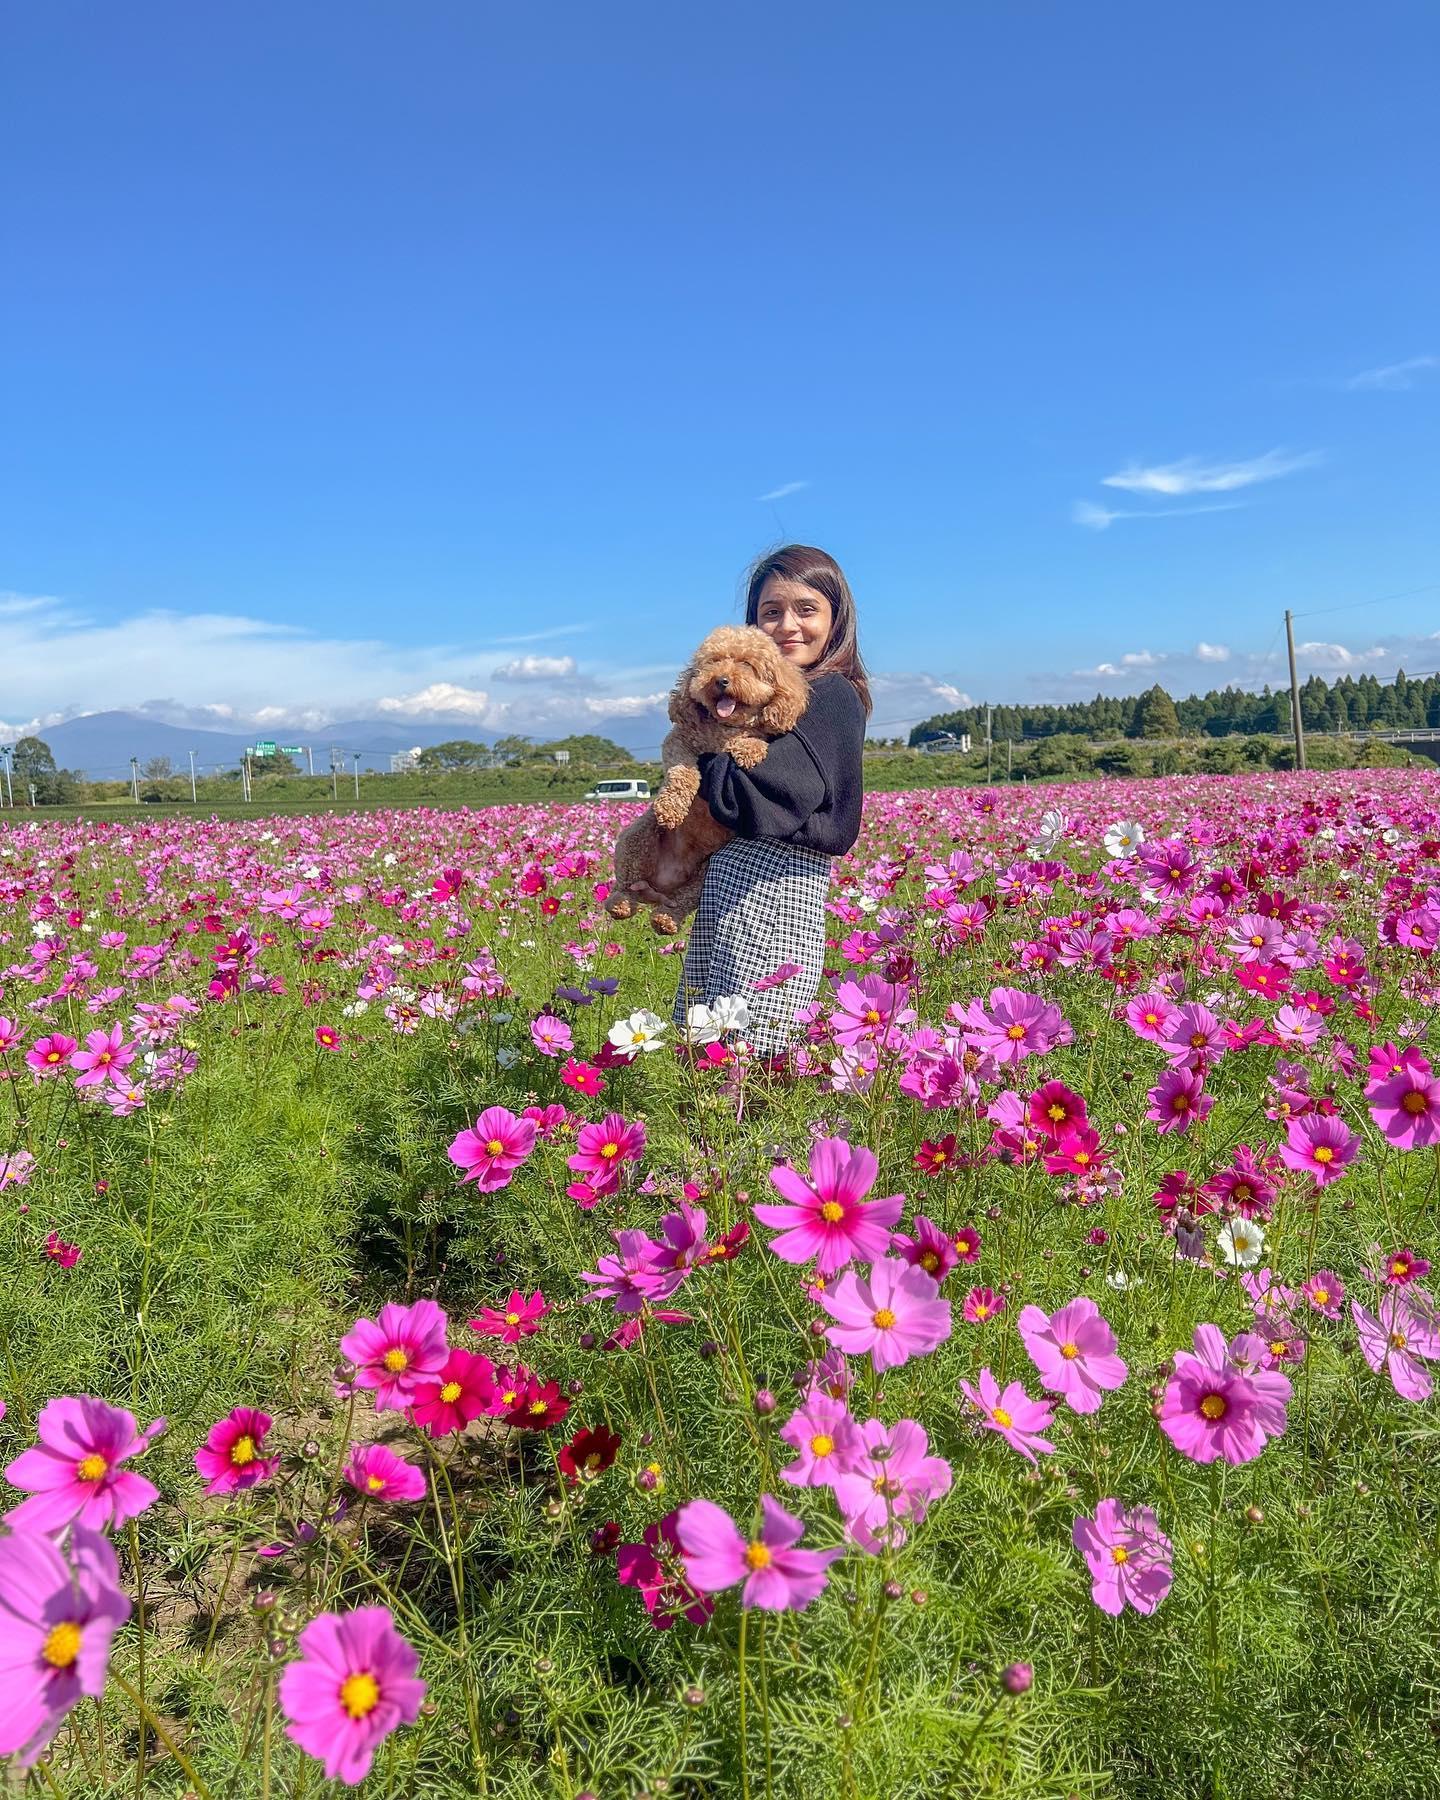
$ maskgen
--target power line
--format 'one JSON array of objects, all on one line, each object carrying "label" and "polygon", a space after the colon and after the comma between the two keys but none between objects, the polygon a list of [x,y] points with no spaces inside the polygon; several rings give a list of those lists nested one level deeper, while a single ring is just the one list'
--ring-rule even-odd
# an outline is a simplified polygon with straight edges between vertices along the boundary
[{"label": "power line", "polygon": [[1324,608],[1312,609],[1303,612],[1297,611],[1292,614],[1293,619],[1327,615],[1338,611],[1352,610],[1400,600],[1427,593],[1440,592],[1440,583],[1433,583],[1411,589],[1388,594],[1366,600],[1342,603]]}]

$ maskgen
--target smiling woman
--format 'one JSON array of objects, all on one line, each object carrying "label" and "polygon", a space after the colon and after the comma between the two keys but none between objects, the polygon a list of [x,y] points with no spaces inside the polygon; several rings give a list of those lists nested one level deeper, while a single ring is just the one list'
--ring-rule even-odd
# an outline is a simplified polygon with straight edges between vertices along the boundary
[{"label": "smiling woman", "polygon": [[[862,752],[871,695],[858,647],[855,603],[841,568],[825,551],[792,544],[761,558],[748,575],[745,622],[767,633],[789,662],[803,671],[810,686],[810,703],[795,729],[774,739],[763,762],[746,771],[724,752],[700,756],[700,793],[717,822],[735,832],[735,839],[711,857],[673,1008],[674,1021],[683,1028],[689,1009],[733,994],[746,1002],[749,1023],[741,1034],[762,1055],[783,1053],[795,1034],[795,1011],[813,1001],[824,970],[825,910],[833,858],[847,853],[858,837],[863,791]],[[796,974],[776,984],[765,983],[780,965],[796,965]]]}]

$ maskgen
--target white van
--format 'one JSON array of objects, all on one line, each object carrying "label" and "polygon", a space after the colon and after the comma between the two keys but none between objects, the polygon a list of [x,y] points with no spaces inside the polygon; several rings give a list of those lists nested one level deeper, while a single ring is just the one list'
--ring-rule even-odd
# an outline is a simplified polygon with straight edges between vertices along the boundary
[{"label": "white van", "polygon": [[586,801],[647,801],[651,798],[648,779],[618,779],[599,782],[583,796]]}]

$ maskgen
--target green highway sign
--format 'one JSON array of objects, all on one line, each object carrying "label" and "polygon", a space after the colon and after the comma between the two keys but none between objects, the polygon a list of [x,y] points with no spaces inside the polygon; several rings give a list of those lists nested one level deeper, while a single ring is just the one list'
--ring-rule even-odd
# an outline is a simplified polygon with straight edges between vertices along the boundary
[{"label": "green highway sign", "polygon": [[275,754],[277,746],[274,741],[257,741],[253,753],[258,756],[271,756]]},{"label": "green highway sign", "polygon": [[303,754],[303,746],[295,745],[280,746],[280,750],[282,754],[291,755],[298,755]]}]

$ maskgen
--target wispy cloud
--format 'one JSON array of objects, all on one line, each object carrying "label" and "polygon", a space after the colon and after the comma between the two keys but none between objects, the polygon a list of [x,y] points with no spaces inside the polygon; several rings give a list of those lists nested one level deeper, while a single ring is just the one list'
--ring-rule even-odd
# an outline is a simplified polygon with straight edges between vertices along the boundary
[{"label": "wispy cloud", "polygon": [[486,642],[500,646],[512,646],[546,641],[592,631],[595,627],[593,620],[556,626],[524,634],[491,637]]},{"label": "wispy cloud", "polygon": [[1154,494],[1173,497],[1197,493],[1228,492],[1278,478],[1314,465],[1320,458],[1318,451],[1294,453],[1278,448],[1250,460],[1205,463],[1193,456],[1168,464],[1143,466],[1134,464],[1103,479],[1103,485],[1138,494]]},{"label": "wispy cloud", "polygon": [[1440,367],[1440,357],[1433,355],[1421,355],[1398,363],[1365,370],[1347,379],[1343,384],[1349,391],[1402,391],[1417,386],[1416,378]]},{"label": "wispy cloud", "polygon": [[[1252,689],[1285,681],[1285,650],[1276,644],[1262,654],[1201,642],[1188,649],[1131,651],[1087,667],[1027,678],[1039,699],[1088,698],[1098,686],[1107,691],[1134,693],[1159,681],[1176,697],[1222,685]],[[1373,673],[1386,680],[1400,667],[1416,672],[1440,667],[1440,633],[1419,636],[1400,632],[1353,646],[1331,641],[1309,640],[1296,645],[1296,661],[1302,676],[1315,673],[1331,678],[1346,673]],[[1223,675],[1217,675],[1218,664],[1225,665]]]},{"label": "wispy cloud", "polygon": [[570,655],[555,657],[528,654],[497,666],[492,672],[492,679],[511,681],[531,681],[564,679],[575,674],[577,669],[576,659]]},{"label": "wispy cloud", "polygon": [[781,500],[801,491],[810,485],[808,481],[802,480],[786,483],[757,497],[758,502],[769,502]]},{"label": "wispy cloud", "polygon": [[1195,645],[1194,654],[1196,660],[1205,663],[1223,663],[1229,661],[1231,654],[1229,647],[1224,645],[1213,645],[1202,640]]},{"label": "wispy cloud", "polygon": [[1071,517],[1073,523],[1098,531],[1106,530],[1115,522],[1121,520],[1196,516],[1207,513],[1226,512],[1243,508],[1246,502],[1231,502],[1193,507],[1135,510],[1109,509],[1084,501],[1076,501],[1072,508]]}]

